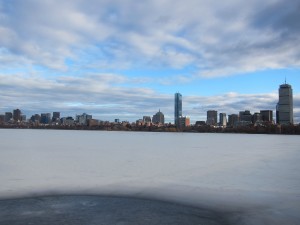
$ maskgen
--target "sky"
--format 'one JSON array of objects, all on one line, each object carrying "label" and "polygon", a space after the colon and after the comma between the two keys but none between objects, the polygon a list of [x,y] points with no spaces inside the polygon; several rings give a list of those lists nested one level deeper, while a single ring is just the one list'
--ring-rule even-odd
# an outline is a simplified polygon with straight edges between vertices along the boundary
[{"label": "sky", "polygon": [[174,93],[179,92],[183,95],[183,115],[190,117],[192,123],[199,120],[206,120],[206,110],[213,110],[229,114],[249,110],[253,113],[265,109],[274,110],[278,101],[278,87],[286,81],[293,87],[294,111],[294,121],[300,123],[300,0],[258,0],[245,1],[237,0],[216,1],[202,0],[146,0],[142,1],[124,0],[68,0],[64,1],[52,0],[0,0],[0,114],[19,108],[28,117],[36,113],[61,112],[61,116],[73,116],[84,113],[92,114],[95,119],[112,121],[116,119],[134,121],[145,116],[151,116],[160,110],[164,113],[166,122],[174,122]]}]

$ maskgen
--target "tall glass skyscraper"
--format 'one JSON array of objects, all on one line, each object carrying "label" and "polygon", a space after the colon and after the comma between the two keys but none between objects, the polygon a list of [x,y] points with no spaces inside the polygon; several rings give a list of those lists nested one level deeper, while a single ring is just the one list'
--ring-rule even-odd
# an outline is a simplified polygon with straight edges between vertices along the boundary
[{"label": "tall glass skyscraper", "polygon": [[277,123],[282,124],[293,124],[293,96],[292,89],[291,85],[285,83],[285,84],[280,85],[279,92],[279,101],[276,108],[276,114],[277,118],[276,119]]},{"label": "tall glass skyscraper", "polygon": [[181,117],[182,117],[182,95],[179,93],[175,93],[175,107],[174,118],[174,122],[177,127],[178,124],[178,118]]}]

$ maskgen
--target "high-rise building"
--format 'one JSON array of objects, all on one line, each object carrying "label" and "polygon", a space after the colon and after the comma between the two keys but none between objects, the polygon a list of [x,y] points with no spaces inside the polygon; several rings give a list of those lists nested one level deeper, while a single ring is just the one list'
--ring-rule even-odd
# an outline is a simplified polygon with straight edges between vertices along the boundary
[{"label": "high-rise building", "polygon": [[240,111],[239,114],[239,121],[247,122],[251,122],[252,124],[252,115],[249,110],[244,110],[246,111]]},{"label": "high-rise building", "polygon": [[49,124],[51,121],[51,113],[41,113],[40,122],[43,124]]},{"label": "high-rise building", "polygon": [[208,112],[207,110],[207,125],[217,125],[217,111],[213,110],[209,110]]},{"label": "high-rise building", "polygon": [[219,116],[220,123],[219,121],[220,126],[225,127],[226,127],[227,123],[227,120],[226,113],[220,113]]},{"label": "high-rise building", "polygon": [[159,109],[159,113],[158,111],[154,116],[153,114],[152,122],[155,124],[164,124],[164,115]]},{"label": "high-rise building", "polygon": [[56,122],[60,120],[60,112],[53,112],[52,117],[52,122]]},{"label": "high-rise building", "polygon": [[253,114],[252,119],[252,121],[255,125],[255,123],[259,123],[262,122],[262,115],[259,113],[257,112]]},{"label": "high-rise building", "polygon": [[32,115],[30,121],[31,119],[31,122],[35,123],[39,123],[41,120],[41,116],[38,114],[34,114],[36,115]]},{"label": "high-rise building", "polygon": [[175,93],[175,104],[174,119],[174,123],[177,127],[178,124],[178,121],[179,117],[182,117],[182,95],[179,93]]},{"label": "high-rise building", "polygon": [[20,109],[17,109],[13,110],[13,118],[15,122],[20,121],[21,121],[22,117],[21,119],[21,110]]},{"label": "high-rise building", "polygon": [[285,83],[285,84],[280,85],[279,90],[279,100],[276,109],[276,114],[277,118],[276,119],[277,123],[282,124],[293,124],[293,94],[291,85]]},{"label": "high-rise building", "polygon": [[231,127],[233,127],[238,123],[239,119],[239,115],[237,114],[230,114],[232,115],[228,115],[228,125]]}]

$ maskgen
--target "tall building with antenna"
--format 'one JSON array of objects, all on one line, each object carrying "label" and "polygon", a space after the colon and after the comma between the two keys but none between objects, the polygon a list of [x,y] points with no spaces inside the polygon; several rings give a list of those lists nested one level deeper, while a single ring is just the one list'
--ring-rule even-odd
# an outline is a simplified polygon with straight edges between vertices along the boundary
[{"label": "tall building with antenna", "polygon": [[181,116],[182,118],[182,95],[179,93],[175,93],[175,103],[174,118],[174,123],[177,127],[178,125],[178,120]]},{"label": "tall building with antenna", "polygon": [[292,86],[286,83],[286,80],[285,83],[279,86],[279,100],[276,109],[276,122],[279,124],[293,124],[293,95]]}]

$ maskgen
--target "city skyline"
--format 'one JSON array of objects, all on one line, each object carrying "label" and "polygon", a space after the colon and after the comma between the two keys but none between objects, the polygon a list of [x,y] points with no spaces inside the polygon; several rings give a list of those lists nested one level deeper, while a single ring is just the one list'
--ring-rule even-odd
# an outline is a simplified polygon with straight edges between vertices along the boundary
[{"label": "city skyline", "polygon": [[[228,121],[226,113],[223,112],[218,115],[218,111],[214,110],[208,110],[207,113],[206,121],[196,121],[195,125],[204,124],[212,126],[219,126],[225,128],[227,125],[227,120],[229,126],[243,126],[251,124],[254,125],[257,123],[266,122],[269,124],[273,124],[290,125],[294,124],[293,103],[293,91],[292,86],[286,83],[286,80],[285,83],[280,85],[278,91],[278,102],[276,106],[276,117],[273,119],[273,110],[262,110],[253,113],[249,110],[239,111],[239,114],[234,113],[228,115]],[[55,125],[61,123],[60,119],[71,119],[74,123],[74,121],[81,125],[88,125],[88,120],[92,120],[92,116],[85,113],[81,115],[76,114],[76,118],[75,120],[70,115],[60,118],[60,112],[52,112],[53,115],[51,119],[51,113],[33,114],[30,119],[26,120],[26,115],[19,109],[14,109],[13,112],[5,112],[5,114],[0,115],[1,117],[0,122],[9,123],[23,122],[30,121],[34,123],[50,124],[53,121]],[[189,117],[182,115],[182,94],[177,91],[174,95],[174,121],[173,125],[180,128],[192,125]],[[143,119],[137,119],[136,124],[143,124],[152,125],[150,123],[163,125],[168,123],[173,124],[169,122],[165,122],[164,115],[160,110],[153,116],[151,122],[151,116],[143,116]],[[97,122],[106,122],[102,120],[94,120],[92,123]],[[118,123],[121,122],[119,118],[113,120]],[[130,122],[127,120],[123,120],[123,122]],[[109,123],[113,121],[105,121]],[[11,118],[14,121],[10,121]]]},{"label": "city skyline", "polygon": [[288,4],[281,0],[256,1],[246,2],[234,1],[218,3],[203,1],[189,0],[185,2],[177,1],[145,1],[138,3],[134,1],[106,1],[92,0],[89,5],[84,1],[69,2],[26,0],[21,2],[0,0],[0,35],[0,115],[18,108],[28,116],[38,113],[61,112],[62,117],[84,113],[92,114],[93,118],[112,121],[116,118],[133,121],[144,116],[151,116],[160,109],[164,114],[166,122],[174,122],[174,93],[179,92],[183,95],[182,114],[191,118],[191,122],[206,120],[206,112],[211,109],[228,115],[249,109],[253,113],[263,110],[272,110],[274,116],[278,99],[278,87],[286,82],[293,86],[294,123],[300,123],[300,53],[299,6],[299,2],[295,1]]}]

